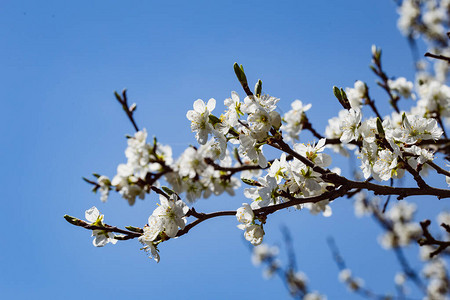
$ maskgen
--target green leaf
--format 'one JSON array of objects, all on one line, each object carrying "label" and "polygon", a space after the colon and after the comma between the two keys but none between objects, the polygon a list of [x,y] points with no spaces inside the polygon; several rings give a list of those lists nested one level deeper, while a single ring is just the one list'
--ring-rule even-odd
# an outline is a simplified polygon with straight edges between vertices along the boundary
[{"label": "green leaf", "polygon": [[175,191],[174,191],[171,189],[165,186],[163,186],[160,188],[170,196],[173,194],[176,194]]},{"label": "green leaf", "polygon": [[383,138],[385,137],[385,132],[383,127],[382,122],[380,118],[377,118],[376,123],[378,133],[382,139]]},{"label": "green leaf", "polygon": [[209,117],[209,119],[213,126],[214,126],[219,123],[221,123],[221,120],[217,117],[213,115],[210,114],[208,117]]}]

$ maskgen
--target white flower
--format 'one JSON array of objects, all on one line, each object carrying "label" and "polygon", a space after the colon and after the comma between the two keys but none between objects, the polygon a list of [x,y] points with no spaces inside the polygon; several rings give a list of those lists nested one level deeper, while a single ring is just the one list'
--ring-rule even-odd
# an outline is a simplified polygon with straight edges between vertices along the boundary
[{"label": "white flower", "polygon": [[362,99],[364,98],[367,91],[367,88],[365,83],[359,80],[357,80],[354,85],[354,88],[346,88],[345,91],[348,99],[352,108],[355,109],[360,109],[362,104]]},{"label": "white flower", "polygon": [[208,134],[212,133],[213,127],[209,120],[209,116],[212,111],[215,107],[216,103],[215,99],[211,98],[206,105],[201,99],[196,100],[193,105],[194,110],[189,110],[185,116],[191,121],[191,130],[196,133],[196,137],[200,145],[201,144],[205,144],[208,139]]},{"label": "white flower", "polygon": [[[117,240],[114,238],[114,234],[111,232],[106,231],[102,230],[93,230],[92,232],[92,236],[94,236],[93,245],[96,247],[102,247],[106,245],[108,243],[116,244]],[[104,226],[103,222],[104,216],[100,214],[99,210],[94,206],[93,207],[87,210],[86,209],[85,216],[86,220],[90,222],[92,225],[99,226]]]},{"label": "white flower", "polygon": [[294,100],[291,104],[292,109],[286,113],[283,117],[283,119],[286,124],[281,127],[282,131],[287,134],[286,138],[289,142],[289,140],[298,140],[299,138],[298,136],[302,129],[303,125],[304,112],[308,111],[311,107],[311,104],[303,105],[302,101],[298,100]]},{"label": "white flower", "polygon": [[307,203],[303,206],[309,209],[311,214],[315,215],[321,212],[324,217],[330,217],[332,214],[332,210],[330,206],[329,205],[329,200],[327,199],[314,203]]},{"label": "white flower", "polygon": [[397,272],[395,276],[394,281],[396,285],[404,285],[404,284],[406,281],[406,275],[402,272]]},{"label": "white flower", "polygon": [[450,212],[448,211],[443,211],[437,216],[437,220],[439,225],[442,224],[446,224],[450,226]]},{"label": "white flower", "polygon": [[388,85],[391,90],[405,98],[413,98],[414,100],[414,96],[412,93],[413,87],[413,83],[409,81],[407,81],[405,77],[401,77],[394,80],[388,80]]},{"label": "white flower", "polygon": [[268,132],[272,126],[272,122],[270,114],[266,110],[259,108],[249,115],[247,119],[248,123],[248,124],[252,132],[250,133],[258,140],[262,140],[267,136]]},{"label": "white flower", "polygon": [[322,138],[317,144],[312,144],[312,145],[308,143],[307,145],[303,144],[295,144],[294,146],[294,150],[302,156],[307,158],[315,164],[319,166],[324,168],[329,166],[331,163],[331,158],[329,155],[321,153],[325,148],[326,139]]},{"label": "white flower", "polygon": [[264,235],[264,231],[262,227],[259,225],[250,225],[246,227],[245,226],[245,231],[244,235],[245,239],[251,243],[255,246],[256,246],[262,243]]},{"label": "white flower", "polygon": [[212,131],[214,138],[210,139],[206,144],[201,146],[198,151],[201,156],[205,158],[207,157],[212,159],[214,160],[218,159],[222,160],[224,159],[226,154],[227,140],[225,136],[220,132],[216,130]]},{"label": "white flower", "polygon": [[252,256],[251,258],[253,265],[257,266],[269,258],[272,258],[278,255],[279,251],[278,247],[272,246],[274,247],[270,247],[266,244],[260,244],[260,245],[253,248]]},{"label": "white flower", "polygon": [[163,231],[164,227],[164,225],[162,219],[153,215],[151,215],[148,220],[148,225],[144,226],[143,231],[144,229],[144,231],[143,235],[139,237],[139,241],[144,242],[150,242],[154,241],[159,234],[159,233]]},{"label": "white flower", "polygon": [[143,242],[143,243],[145,246],[141,249],[149,253],[150,257],[153,257],[154,261],[155,260],[158,264],[160,260],[160,256],[158,252],[158,251],[155,246],[152,242]]},{"label": "white flower", "polygon": [[278,204],[280,200],[278,194],[279,187],[278,187],[276,179],[268,174],[264,177],[259,177],[258,182],[262,185],[254,188],[249,188],[244,190],[244,194],[246,197],[255,200],[251,204],[251,209],[257,209],[271,205]]},{"label": "white flower", "polygon": [[386,214],[392,221],[397,222],[409,222],[412,220],[417,207],[414,203],[410,203],[405,201],[400,201],[402,202],[397,202]]},{"label": "white flower", "polygon": [[406,36],[410,35],[413,30],[413,26],[417,23],[417,19],[420,15],[420,7],[416,3],[416,1],[410,0],[404,0],[400,6],[397,11],[400,15],[397,25],[401,32]]},{"label": "white flower", "polygon": [[379,179],[384,181],[388,180],[392,177],[396,177],[397,164],[398,164],[397,160],[397,156],[389,150],[385,149],[378,152],[378,158],[375,162],[373,166],[373,173],[375,179],[379,180]]},{"label": "white flower", "polygon": [[156,262],[159,262],[160,258],[159,254],[157,250],[153,241],[157,238],[159,234],[164,228],[163,220],[161,218],[151,215],[148,220],[148,227],[147,225],[143,227],[144,233],[138,239],[144,246],[142,249],[149,253],[151,258],[152,256]]},{"label": "white flower", "polygon": [[207,166],[204,161],[204,158],[201,152],[192,147],[188,147],[182,154],[179,159],[177,163],[179,169],[179,173],[181,177],[187,176],[190,178],[194,178],[197,174],[201,174],[205,170]]},{"label": "white flower", "polygon": [[351,271],[350,269],[344,269],[339,272],[338,277],[341,282],[346,282],[351,279],[352,276]]},{"label": "white flower", "polygon": [[101,200],[102,202],[106,202],[108,198],[111,184],[111,182],[108,177],[101,175],[103,176],[101,176],[97,178],[97,182],[100,187],[101,196]]},{"label": "white flower", "polygon": [[286,154],[282,152],[280,159],[281,160],[275,159],[273,162],[269,170],[268,169],[268,174],[276,179],[277,184],[279,184],[284,177],[286,176],[285,173],[286,173],[288,169],[288,165],[286,161]]},{"label": "white flower", "polygon": [[141,199],[145,199],[145,190],[140,187],[137,183],[139,179],[133,175],[133,169],[128,165],[124,164],[120,164],[117,168],[117,175],[112,179],[111,185],[115,186],[124,199],[128,200],[129,205],[133,205],[137,196]]},{"label": "white flower", "polygon": [[404,116],[403,120],[401,136],[402,136],[402,141],[408,144],[412,144],[416,142],[421,140],[428,139],[438,140],[444,132],[438,127],[436,119],[432,118],[425,118],[414,115],[410,116]]},{"label": "white flower", "polygon": [[314,292],[310,292],[304,295],[303,300],[327,300],[327,297],[323,295],[322,295],[316,291],[312,291]]},{"label": "white flower", "polygon": [[258,164],[261,168],[265,168],[267,165],[267,160],[264,155],[262,151],[262,146],[258,146],[257,144],[257,140],[248,135],[242,134],[240,134],[239,137],[240,144],[239,149],[239,153],[247,157],[252,161]]},{"label": "white flower", "polygon": [[344,112],[343,117],[340,121],[340,129],[342,132],[342,136],[340,137],[340,141],[344,143],[348,143],[353,140],[357,140],[359,136],[358,130],[357,130],[361,121],[362,115],[361,117],[361,112],[352,108],[345,113]]},{"label": "white flower", "polygon": [[253,222],[254,216],[254,214],[251,208],[247,203],[242,203],[243,206],[239,208],[236,212],[236,216],[238,221],[243,224],[246,225],[248,225]]},{"label": "white flower", "polygon": [[164,195],[160,195],[160,201],[161,203],[159,207],[155,209],[152,215],[158,218],[161,218],[162,223],[162,227],[164,227],[164,231],[166,235],[172,238],[175,237],[178,231],[178,228],[184,229],[187,221],[185,216],[189,209],[187,205],[174,194],[172,194],[168,200]]},{"label": "white flower", "polygon": [[237,131],[241,126],[238,121],[240,116],[244,114],[240,109],[242,104],[238,95],[235,91],[231,91],[231,98],[224,99],[224,103],[228,108],[224,115],[221,116],[221,122],[218,130],[222,133],[226,135],[230,128],[235,128]]}]

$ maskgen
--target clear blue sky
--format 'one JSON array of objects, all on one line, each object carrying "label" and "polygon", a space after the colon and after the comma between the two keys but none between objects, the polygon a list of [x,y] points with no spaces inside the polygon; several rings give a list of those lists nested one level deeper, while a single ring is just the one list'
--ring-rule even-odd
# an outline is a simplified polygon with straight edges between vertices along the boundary
[{"label": "clear blue sky", "polygon": [[[383,48],[384,63],[389,74],[413,79],[411,56],[406,41],[396,29],[395,3],[389,0],[305,1],[5,1],[0,3],[0,65],[1,107],[0,130],[3,142],[0,148],[3,207],[0,211],[0,221],[3,229],[0,244],[0,293],[3,299],[119,299],[140,297],[166,299],[250,299],[289,298],[279,279],[267,281],[262,278],[261,270],[252,266],[248,249],[234,217],[211,220],[196,228],[188,235],[161,245],[161,262],[157,264],[147,258],[137,241],[121,242],[101,248],[93,248],[89,231],[69,225],[63,218],[65,213],[83,218],[85,210],[94,205],[98,207],[109,224],[143,226],[155,207],[155,195],[131,207],[116,194],[104,205],[80,178],[96,172],[113,177],[117,164],[125,162],[126,134],[133,134],[133,129],[113,97],[113,91],[128,87],[130,99],[138,104],[136,116],[139,125],[158,137],[160,142],[172,145],[176,156],[195,139],[185,115],[196,99],[216,98],[219,104],[234,90],[243,95],[232,69],[234,61],[244,64],[250,82],[262,78],[264,92],[281,98],[280,109],[286,112],[294,98],[314,104],[308,116],[322,133],[328,118],[335,116],[340,108],[331,91],[332,85],[351,86],[357,78],[368,82],[375,91],[374,76],[369,72],[370,48],[374,43]],[[266,243],[281,244],[280,226],[285,225],[291,228],[300,269],[307,273],[311,288],[328,294],[330,299],[355,299],[337,279],[337,271],[325,242],[327,235],[335,238],[349,266],[376,291],[394,291],[393,277],[398,267],[393,255],[379,248],[376,239],[379,229],[370,219],[355,220],[351,201],[339,198],[332,206],[335,215],[327,219],[306,213],[284,211],[270,217],[266,232]],[[198,211],[237,209],[246,199],[242,196],[231,198],[226,196],[199,201],[195,206]],[[334,164],[346,169],[348,163],[338,159]],[[383,94],[374,91],[375,99],[385,99]],[[410,257],[417,257],[415,248]]]}]

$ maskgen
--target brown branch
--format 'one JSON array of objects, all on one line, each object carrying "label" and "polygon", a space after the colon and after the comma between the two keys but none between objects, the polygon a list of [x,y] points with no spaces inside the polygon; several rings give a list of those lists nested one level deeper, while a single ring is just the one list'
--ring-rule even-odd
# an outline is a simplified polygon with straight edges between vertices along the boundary
[{"label": "brown branch", "polygon": [[442,174],[446,176],[449,176],[450,178],[450,172],[447,171],[443,169],[439,166],[433,162],[431,161],[427,161],[426,163],[436,170],[437,173]]},{"label": "brown branch", "polygon": [[442,55],[438,55],[427,52],[423,55],[426,57],[430,57],[436,59],[443,60],[450,64],[450,57],[449,57]]},{"label": "brown branch", "polygon": [[[397,195],[399,200],[409,196],[420,195],[426,195],[435,196],[441,199],[450,197],[450,190],[435,188],[429,186],[425,183],[419,183],[422,178],[415,176],[416,181],[418,181],[419,188],[404,188],[379,185],[368,182],[360,182],[351,180],[315,165],[313,162],[294,151],[289,145],[285,143],[280,139],[273,138],[267,142],[270,145],[289,154],[298,159],[306,165],[310,167],[315,171],[321,174],[321,178],[325,181],[333,184],[337,186],[342,184],[350,189],[364,189],[369,190],[375,193],[375,195]],[[404,167],[412,169],[407,171],[412,172],[413,176],[419,174],[406,163]]]},{"label": "brown branch", "polygon": [[[431,234],[428,229],[429,225],[430,226],[431,222],[430,220],[427,220],[420,222],[420,224],[422,228],[424,238],[421,238],[418,242],[420,246],[429,245],[434,245],[438,246],[434,251],[430,253],[430,258],[431,258],[437,255],[442,252],[448,247],[450,247],[450,241],[440,241],[435,239]],[[444,224],[444,223],[440,225],[446,229],[447,229],[448,225]]]},{"label": "brown branch", "polygon": [[390,103],[394,109],[397,113],[400,113],[397,103],[400,99],[400,97],[396,95],[393,94],[388,84],[389,79],[384,71],[383,71],[381,63],[381,51],[379,56],[372,55],[373,62],[376,66],[370,66],[372,71],[383,81],[381,82],[377,82],[377,84],[385,90],[388,95],[390,99]]},{"label": "brown branch", "polygon": [[123,234],[126,236],[124,237],[120,237],[117,239],[124,240],[136,238],[141,236],[143,232],[142,229],[135,227],[137,231],[141,232],[137,232],[121,229],[117,227],[104,224],[104,226],[98,226],[90,224],[84,221],[74,217],[68,215],[64,215],[64,218],[70,223],[76,226],[82,227],[86,229],[93,230],[100,230],[108,232],[113,232]]},{"label": "brown branch", "polygon": [[114,92],[116,98],[121,105],[127,116],[131,122],[137,133],[138,130],[139,132],[138,126],[137,126],[133,116],[133,114],[136,108],[135,104],[130,107],[128,104],[128,100],[126,92],[128,91],[125,88],[122,92],[122,95],[120,95],[116,92]]}]

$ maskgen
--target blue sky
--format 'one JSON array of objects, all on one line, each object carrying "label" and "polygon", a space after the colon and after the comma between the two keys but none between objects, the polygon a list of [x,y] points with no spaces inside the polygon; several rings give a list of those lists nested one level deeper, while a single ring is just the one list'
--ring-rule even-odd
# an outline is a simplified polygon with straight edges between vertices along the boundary
[{"label": "blue sky", "polygon": [[[97,298],[108,299],[136,298],[140,296],[168,299],[212,299],[289,297],[279,279],[263,280],[260,269],[252,266],[248,249],[234,217],[210,220],[180,239],[170,241],[160,246],[162,261],[158,264],[147,258],[136,241],[121,242],[101,248],[92,247],[90,232],[70,225],[62,218],[65,213],[84,218],[84,211],[94,205],[98,207],[109,224],[143,226],[155,207],[155,195],[151,196],[131,207],[116,194],[104,205],[81,178],[95,172],[113,177],[117,164],[125,162],[126,134],[133,134],[133,129],[113,97],[113,90],[128,89],[130,100],[138,103],[137,123],[165,144],[172,145],[176,156],[195,140],[185,115],[196,99],[215,98],[219,104],[216,110],[221,112],[223,100],[234,90],[243,95],[232,69],[234,61],[243,64],[250,83],[262,78],[264,92],[281,98],[280,110],[286,112],[294,98],[314,104],[308,115],[319,131],[323,132],[328,118],[335,116],[340,108],[331,91],[331,86],[352,86],[357,79],[369,82],[376,100],[385,101],[384,95],[375,89],[374,78],[369,69],[371,44],[383,47],[383,61],[389,74],[413,79],[412,59],[406,41],[396,29],[397,16],[394,3],[388,0],[346,1],[112,1],[3,1],[0,5],[0,58],[2,87],[0,129],[3,141],[0,151],[2,162],[3,207],[0,211],[0,220],[3,228],[0,254],[0,293],[7,299]],[[380,229],[369,219],[356,220],[350,200],[340,199],[333,204],[334,215],[327,219],[304,212],[284,211],[270,218],[266,230],[266,242],[281,245],[280,226],[285,225],[291,229],[297,255],[298,267],[308,275],[311,289],[329,294],[329,299],[355,299],[337,279],[337,271],[326,244],[326,236],[333,236],[354,272],[376,291],[394,291],[393,277],[398,267],[392,254],[380,249],[375,238]],[[194,205],[199,212],[238,208],[246,199],[242,196],[232,198],[224,196],[200,201]],[[346,169],[348,162],[338,158],[333,165]],[[446,203],[436,208],[425,207],[426,218]],[[410,255],[416,259],[416,248]],[[380,105],[386,114],[387,105]]]}]

